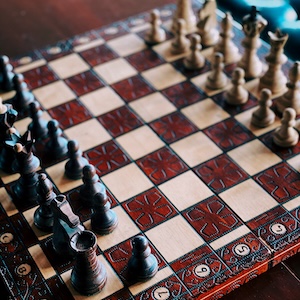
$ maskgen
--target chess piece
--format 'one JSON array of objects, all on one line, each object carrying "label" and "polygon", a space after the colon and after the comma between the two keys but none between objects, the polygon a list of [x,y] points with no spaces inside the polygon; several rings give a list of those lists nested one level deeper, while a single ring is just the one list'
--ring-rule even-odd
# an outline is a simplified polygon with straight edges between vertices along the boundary
[{"label": "chess piece", "polygon": [[13,69],[12,65],[9,63],[9,59],[7,56],[3,55],[1,56],[0,57],[0,90],[5,91],[9,91],[13,90],[13,84],[12,80],[14,76]]},{"label": "chess piece", "polygon": [[257,10],[255,6],[252,7],[251,13],[245,16],[242,23],[245,37],[242,41],[242,45],[244,48],[244,52],[241,59],[238,63],[238,67],[244,69],[246,78],[254,78],[258,77],[262,74],[263,68],[263,64],[259,59],[257,55],[257,49],[261,46],[261,42],[259,38],[260,34],[267,25],[268,22],[260,15],[259,15]]},{"label": "chess piece", "polygon": [[[12,129],[13,125],[16,120],[18,115],[17,111],[13,109],[11,104],[2,104],[2,99],[0,96],[0,153],[0,169],[7,173],[13,173],[12,164],[15,158],[15,154],[12,147],[8,147],[5,142],[10,139],[12,133],[8,132],[8,130]],[[13,129],[16,134],[17,130]]]},{"label": "chess piece", "polygon": [[146,33],[145,39],[146,43],[150,45],[154,45],[162,42],[166,40],[166,33],[164,29],[162,28],[161,27],[160,13],[159,10],[156,9],[151,12],[151,21],[150,19],[151,28],[147,34]]},{"label": "chess piece", "polygon": [[186,69],[191,70],[197,70],[202,68],[205,64],[205,58],[201,53],[201,38],[199,35],[195,34],[194,33],[191,37],[191,45],[190,50],[191,48],[191,53],[185,58],[183,62]]},{"label": "chess piece", "polygon": [[68,178],[76,180],[82,178],[82,171],[83,167],[89,164],[88,160],[83,157],[82,156],[82,152],[79,148],[79,146],[78,142],[74,140],[70,140],[67,145],[68,151],[68,155],[69,159],[66,164],[65,167],[65,174]]},{"label": "chess piece", "polygon": [[134,279],[138,281],[142,282],[146,281],[150,279],[157,273],[158,269],[158,264],[157,260],[153,254],[152,255],[148,240],[143,236],[138,236],[133,239],[132,244],[133,248],[131,257],[128,263],[128,274],[131,274]]},{"label": "chess piece", "polygon": [[215,0],[205,0],[205,1],[202,7],[199,11],[199,20],[197,24],[198,31],[201,37],[202,45],[205,46],[212,46],[216,44],[217,43],[219,38],[219,34],[217,28],[216,9],[217,9]]},{"label": "chess piece", "polygon": [[25,114],[25,116],[28,112],[29,106],[30,103],[34,101],[34,97],[32,93],[29,91],[26,83],[24,80],[24,76],[20,74],[16,74],[13,78],[13,85],[16,92],[16,93],[10,101],[14,108],[15,109],[21,114]]},{"label": "chess piece", "polygon": [[28,130],[21,138],[13,147],[16,157],[13,164],[13,170],[20,173],[20,177],[17,181],[12,187],[12,191],[14,196],[16,200],[21,201],[26,201],[27,203],[34,204],[37,202],[38,195],[37,190],[38,178],[37,171],[40,165],[39,159],[34,155],[32,151],[32,147],[34,142],[31,138],[30,132]]},{"label": "chess piece", "polygon": [[283,52],[283,48],[288,38],[288,34],[282,34],[279,29],[275,33],[269,32],[267,33],[269,34],[271,47],[270,52],[265,58],[268,65],[268,69],[264,75],[260,79],[259,85],[259,89],[265,88],[269,88],[273,94],[277,94],[283,92],[285,88],[287,80],[286,77],[282,71],[282,65],[287,61],[287,57]]},{"label": "chess piece", "polygon": [[238,49],[233,42],[232,39],[234,36],[232,29],[233,23],[232,25],[233,19],[229,12],[227,12],[221,22],[221,27],[222,31],[220,33],[220,37],[218,42],[214,48],[214,52],[219,52],[223,54],[224,58],[224,63],[227,63],[237,61],[240,55],[239,56],[239,51]]},{"label": "chess piece", "polygon": [[31,131],[33,137],[37,140],[41,140],[46,138],[48,133],[48,129],[47,127],[48,121],[44,120],[42,117],[43,114],[39,104],[37,101],[34,101],[29,104],[29,114],[32,119],[32,121],[29,125],[27,129]]},{"label": "chess piece", "polygon": [[275,144],[281,147],[290,147],[295,146],[298,142],[299,138],[299,134],[295,128],[294,127],[296,124],[295,117],[296,119],[296,113],[294,109],[292,108],[286,108],[283,113],[283,116],[281,120],[281,126],[275,130],[274,134],[273,135],[273,140]]},{"label": "chess piece", "polygon": [[5,142],[4,141],[2,147],[0,150],[0,169],[9,174],[15,173],[16,172],[13,168],[14,163],[15,159],[15,152],[13,148],[8,146],[6,142],[11,142],[11,136],[14,135],[18,135],[20,138],[20,135],[17,130],[13,127],[10,127],[7,131],[7,136],[6,134]]},{"label": "chess piece", "polygon": [[110,233],[117,227],[118,223],[118,219],[116,214],[111,208],[110,201],[109,203],[108,199],[104,185],[100,193],[95,194],[93,198],[93,210],[94,212],[91,217],[91,224],[93,231],[100,235],[105,235]]},{"label": "chess piece", "polygon": [[52,241],[53,247],[56,253],[62,256],[70,257],[74,257],[76,253],[71,246],[70,242],[73,236],[83,231],[84,227],[80,224],[80,220],[78,216],[74,214],[70,205],[66,199],[65,195],[59,195],[51,201],[50,205],[53,212],[53,218],[54,216],[53,225],[53,234]]},{"label": "chess piece", "polygon": [[206,85],[207,88],[213,90],[221,89],[225,87],[226,86],[228,82],[228,78],[227,77],[223,71],[224,67],[223,59],[223,55],[220,53],[215,53],[214,57],[214,61],[212,65],[212,69],[211,73],[207,76]]},{"label": "chess piece", "polygon": [[245,84],[244,75],[245,75],[244,70],[240,68],[236,68],[233,73],[231,82],[232,84],[231,88],[226,92],[225,97],[227,103],[231,105],[239,105],[244,104],[248,101],[248,97],[249,93],[248,92],[244,87],[243,85]]},{"label": "chess piece", "polygon": [[47,177],[46,174],[43,173],[38,176],[38,181],[37,192],[39,196],[38,199],[38,203],[41,205],[35,210],[34,217],[34,223],[36,227],[45,232],[52,232],[54,217],[53,219],[53,214],[52,210],[50,206],[52,200],[56,198],[56,194],[53,191],[53,186],[51,182]]},{"label": "chess piece", "polygon": [[195,30],[196,22],[196,17],[194,13],[192,8],[192,4],[191,0],[178,0],[177,4],[177,8],[174,14],[171,30],[174,34],[177,30],[177,25],[178,25],[177,21],[178,19],[182,19],[184,20],[186,25],[185,27],[187,32],[189,33],[194,31]]},{"label": "chess piece", "polygon": [[268,126],[275,122],[275,114],[271,109],[272,104],[272,100],[271,98],[272,94],[270,90],[268,89],[263,89],[260,94],[260,98],[258,102],[259,106],[257,110],[253,112],[251,122],[251,124],[257,127],[263,128]]},{"label": "chess piece", "polygon": [[177,30],[176,30],[174,39],[171,45],[171,53],[177,55],[175,54],[180,54],[188,52],[190,47],[190,41],[186,36],[185,22],[184,19],[178,19],[177,22]]},{"label": "chess piece", "polygon": [[98,258],[96,254],[97,244],[97,239],[94,233],[87,230],[85,230],[74,235],[71,239],[71,245],[72,249],[76,252],[76,258],[74,267],[71,273],[71,283],[75,290],[77,290],[80,294],[85,295],[91,295],[97,293],[101,291],[105,285],[107,280],[107,274],[105,269],[103,265]]},{"label": "chess piece", "polygon": [[89,164],[85,166],[84,166],[82,171],[83,175],[82,179],[83,183],[84,183],[80,189],[80,198],[84,204],[85,207],[92,207],[93,203],[93,197],[98,193],[103,193],[105,192],[105,188],[103,184],[99,182],[99,177],[96,172],[96,170],[94,166],[90,164]]},{"label": "chess piece", "polygon": [[57,120],[50,120],[47,125],[48,130],[48,134],[49,140],[46,144],[46,150],[51,158],[56,159],[62,158],[63,157],[67,154],[68,150],[67,146],[68,142],[62,135],[62,131],[59,127],[59,124]]},{"label": "chess piece", "polygon": [[300,61],[296,61],[290,70],[289,73],[289,80],[286,86],[288,88],[287,92],[282,95],[281,97],[276,100],[276,106],[279,112],[283,112],[285,108],[290,107],[291,107],[295,110],[297,115],[300,114]]}]

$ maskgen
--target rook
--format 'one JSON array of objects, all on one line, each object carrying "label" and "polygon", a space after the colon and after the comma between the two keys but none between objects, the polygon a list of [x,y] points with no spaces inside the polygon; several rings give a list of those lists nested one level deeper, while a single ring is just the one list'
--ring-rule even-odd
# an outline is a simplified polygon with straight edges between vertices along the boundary
[{"label": "rook", "polygon": [[96,254],[97,244],[97,239],[94,233],[87,230],[81,232],[74,235],[71,239],[71,245],[72,249],[76,252],[76,258],[75,265],[71,273],[71,283],[75,289],[81,294],[86,295],[91,295],[97,293],[101,291],[105,285],[107,280],[107,274],[105,269],[102,263],[98,259]]}]

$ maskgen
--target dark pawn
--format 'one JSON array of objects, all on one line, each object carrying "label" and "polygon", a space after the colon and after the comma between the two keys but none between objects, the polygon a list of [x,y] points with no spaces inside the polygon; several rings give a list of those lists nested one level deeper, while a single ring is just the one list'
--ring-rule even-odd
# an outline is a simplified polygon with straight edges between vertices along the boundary
[{"label": "dark pawn", "polygon": [[82,152],[79,148],[79,146],[78,142],[74,140],[70,140],[67,145],[68,149],[68,155],[69,159],[66,164],[65,167],[65,174],[68,178],[76,180],[82,178],[84,165],[85,166],[89,164],[88,160],[83,157],[82,156]]},{"label": "dark pawn", "polygon": [[83,177],[82,179],[83,183],[84,183],[80,189],[80,198],[86,207],[92,207],[93,203],[93,197],[98,193],[105,193],[105,188],[103,184],[99,182],[99,177],[96,173],[96,169],[93,165],[89,164],[89,165],[84,166],[82,173],[83,173]]},{"label": "dark pawn", "polygon": [[85,229],[83,232],[74,235],[71,239],[71,246],[76,253],[75,265],[71,273],[71,283],[75,290],[84,295],[91,295],[97,293],[101,291],[105,285],[107,280],[107,274],[105,269],[103,265],[99,260],[96,254],[97,244],[97,239],[94,233]]},{"label": "dark pawn", "polygon": [[66,138],[62,137],[62,131],[59,127],[59,124],[57,120],[50,120],[47,125],[48,130],[48,134],[49,140],[46,144],[46,150],[49,155],[52,159],[58,159],[63,157],[67,154],[68,150],[67,146],[68,142]]},{"label": "dark pawn", "polygon": [[34,101],[34,97],[32,93],[29,91],[26,83],[24,80],[24,76],[20,74],[16,74],[13,78],[13,82],[14,88],[16,92],[15,96],[10,100],[10,102],[13,106],[20,114],[27,115],[28,113],[29,108],[29,104]]},{"label": "dark pawn", "polygon": [[0,57],[0,89],[3,91],[9,91],[13,90],[13,82],[12,80],[14,76],[13,69],[12,65],[9,63],[9,59],[7,56],[3,55],[1,56]]},{"label": "dark pawn", "polygon": [[77,234],[83,231],[84,227],[81,225],[79,217],[75,215],[69,203],[64,195],[59,195],[51,201],[51,208],[53,212],[54,217],[53,228],[53,233],[52,240],[53,248],[57,254],[61,256],[65,256],[68,258],[74,257],[76,253],[74,251],[71,246],[70,242],[72,237]]},{"label": "dark pawn", "polygon": [[47,137],[48,132],[48,128],[47,127],[48,121],[47,121],[43,119],[42,118],[43,113],[38,102],[34,101],[29,104],[29,114],[32,119],[32,121],[29,125],[27,129],[31,131],[33,137],[37,140],[41,140]]},{"label": "dark pawn", "polygon": [[132,244],[133,248],[131,257],[128,263],[128,273],[131,278],[132,279],[143,282],[148,280],[152,278],[156,274],[158,270],[158,264],[157,260],[153,254],[151,254],[151,250],[149,246],[148,240],[143,236],[138,236],[133,239]]},{"label": "dark pawn", "polygon": [[111,209],[111,205],[106,194],[106,190],[103,184],[103,190],[105,190],[100,193],[97,193],[93,198],[93,209],[94,213],[92,214],[91,221],[91,226],[93,230],[94,231],[98,234],[101,235],[105,235],[110,233],[117,227],[118,223],[118,219],[116,213],[112,210]]},{"label": "dark pawn", "polygon": [[38,176],[36,172],[40,165],[40,161],[37,157],[33,155],[32,150],[32,141],[30,146],[24,146],[18,142],[14,146],[14,150],[16,155],[16,159],[13,165],[13,170],[14,170],[20,173],[20,177],[17,181],[12,187],[12,191],[14,195],[18,201],[22,201],[33,204],[37,202],[38,195],[37,192]]},{"label": "dark pawn", "polygon": [[56,198],[56,194],[53,191],[53,186],[51,182],[47,177],[46,174],[43,173],[39,175],[38,180],[39,180],[37,189],[38,195],[39,193],[38,201],[40,205],[36,210],[34,214],[34,224],[41,230],[47,232],[52,232],[53,226],[53,214],[52,210],[50,206],[52,200]]}]

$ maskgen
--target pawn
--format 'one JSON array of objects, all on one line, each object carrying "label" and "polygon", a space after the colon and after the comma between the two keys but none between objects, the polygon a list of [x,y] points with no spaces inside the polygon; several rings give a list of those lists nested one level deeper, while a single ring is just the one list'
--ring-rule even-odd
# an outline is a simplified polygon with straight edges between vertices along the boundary
[{"label": "pawn", "polygon": [[296,114],[299,115],[300,113],[300,61],[296,61],[290,70],[289,73],[289,80],[287,84],[286,85],[288,89],[286,93],[284,93],[281,97],[277,99],[276,104],[278,111],[282,113],[286,107],[291,107],[296,110]]},{"label": "pawn", "polygon": [[214,56],[214,61],[212,65],[212,69],[211,73],[207,76],[206,86],[208,89],[215,90],[224,88],[227,84],[228,83],[228,79],[224,72],[223,73],[224,66],[223,59],[223,55],[220,53],[215,53]]},{"label": "pawn", "polygon": [[111,205],[106,194],[106,191],[104,186],[103,185],[103,190],[99,193],[95,194],[93,198],[93,209],[94,213],[92,215],[91,220],[91,224],[93,231],[100,235],[106,235],[110,233],[117,227],[118,223],[118,219],[116,213],[112,210],[111,209]]},{"label": "pawn", "polygon": [[295,117],[296,119],[296,113],[294,109],[292,108],[286,108],[283,113],[283,116],[281,120],[281,126],[275,130],[274,134],[273,135],[273,140],[275,144],[281,147],[290,147],[295,146],[298,142],[299,138],[299,134],[295,128],[294,127],[296,124]]},{"label": "pawn", "polygon": [[171,45],[171,53],[177,55],[175,54],[180,54],[188,52],[190,47],[190,41],[186,36],[186,30],[185,28],[186,24],[184,19],[178,19],[177,22],[177,26],[175,34],[175,37]]},{"label": "pawn", "polygon": [[51,182],[47,177],[46,174],[43,173],[39,175],[38,180],[37,192],[39,193],[38,201],[40,205],[36,210],[34,214],[34,223],[37,227],[43,231],[47,232],[51,232],[53,227],[53,221],[54,219],[52,210],[50,205],[52,200],[56,198],[56,194],[53,191],[53,186]]},{"label": "pawn", "polygon": [[82,158],[82,152],[79,148],[79,146],[78,142],[74,140],[70,140],[67,145],[68,151],[68,155],[69,159],[66,164],[65,167],[65,174],[68,178],[76,180],[82,178],[82,171],[84,167],[85,166],[89,164],[87,158],[86,160],[83,156]]},{"label": "pawn", "polygon": [[13,78],[13,82],[14,88],[16,92],[15,96],[11,99],[11,103],[16,110],[20,113],[26,114],[27,113],[29,108],[29,104],[34,101],[34,97],[32,93],[28,90],[26,82],[24,80],[24,76],[20,74],[16,74]]},{"label": "pawn", "polygon": [[36,140],[40,140],[46,138],[48,133],[48,129],[47,127],[48,121],[47,121],[41,118],[43,114],[39,104],[37,101],[34,101],[29,104],[29,114],[32,119],[32,121],[29,125],[27,129],[31,131],[32,135]]},{"label": "pawn", "polygon": [[272,104],[272,100],[271,98],[272,94],[270,90],[268,89],[263,89],[260,94],[260,98],[258,102],[259,106],[257,110],[253,112],[251,122],[251,124],[257,127],[263,128],[268,126],[272,124],[275,120],[275,114],[271,109]]},{"label": "pawn", "polygon": [[99,182],[99,177],[96,172],[96,170],[94,166],[90,164],[84,166],[82,171],[83,175],[82,179],[83,183],[84,183],[80,189],[80,198],[84,204],[84,206],[91,207],[92,207],[93,203],[93,197],[98,193],[103,193],[105,192],[105,188],[103,184]]},{"label": "pawn", "polygon": [[227,103],[231,105],[238,105],[245,104],[248,100],[248,92],[244,87],[245,82],[244,78],[245,74],[244,70],[240,68],[236,68],[233,73],[231,83],[232,83],[232,87],[226,92],[225,97]]},{"label": "pawn", "polygon": [[67,146],[68,140],[63,137],[62,136],[62,131],[59,127],[59,124],[57,120],[50,120],[47,125],[48,130],[48,134],[49,140],[46,144],[46,150],[50,156],[54,159],[58,159],[63,157],[67,154],[68,150]]},{"label": "pawn", "polygon": [[0,57],[0,90],[5,91],[11,91],[13,88],[13,82],[12,80],[14,76],[13,69],[12,65],[9,63],[9,59],[7,56],[3,55],[1,56]]},{"label": "pawn", "polygon": [[205,58],[200,52],[202,48],[201,43],[201,38],[199,35],[195,34],[194,33],[191,37],[191,45],[190,50],[191,48],[191,53],[185,58],[183,63],[184,63],[185,68],[189,70],[197,70],[202,68],[205,64]]},{"label": "pawn", "polygon": [[151,18],[150,22],[151,24],[151,28],[147,34],[146,33],[145,39],[146,43],[150,45],[154,45],[162,42],[166,40],[166,34],[163,28],[161,28],[160,12],[156,9],[151,12]]},{"label": "pawn", "polygon": [[134,280],[142,282],[146,281],[150,279],[157,273],[158,269],[158,264],[157,260],[153,254],[151,254],[151,250],[149,246],[149,242],[147,240],[144,236],[138,236],[133,239],[132,244],[133,248],[131,257],[128,263],[128,273],[132,276]]}]

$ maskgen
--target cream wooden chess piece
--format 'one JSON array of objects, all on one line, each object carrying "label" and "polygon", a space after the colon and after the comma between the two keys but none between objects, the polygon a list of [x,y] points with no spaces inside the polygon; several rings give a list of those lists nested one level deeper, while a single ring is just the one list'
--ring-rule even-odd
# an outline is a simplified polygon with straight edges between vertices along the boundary
[{"label": "cream wooden chess piece", "polygon": [[233,105],[239,105],[244,104],[248,101],[248,97],[249,93],[248,92],[244,87],[245,82],[244,78],[245,74],[244,70],[240,68],[236,68],[233,73],[231,82],[232,84],[231,88],[226,92],[225,97],[227,103]]},{"label": "cream wooden chess piece", "polygon": [[186,31],[189,33],[194,31],[196,27],[196,17],[193,11],[192,6],[192,1],[190,0],[178,0],[177,4],[177,8],[174,15],[171,29],[173,33],[176,32],[177,28],[177,20],[180,19],[184,19],[186,24]]},{"label": "cream wooden chess piece", "polygon": [[273,94],[277,94],[283,92],[285,89],[287,80],[282,70],[282,65],[287,61],[287,57],[283,52],[283,48],[288,38],[288,34],[282,34],[280,30],[276,30],[276,33],[268,32],[270,38],[270,42],[271,46],[270,53],[266,57],[266,61],[268,64],[268,69],[264,75],[260,78],[259,89],[265,88],[269,88]]},{"label": "cream wooden chess piece", "polygon": [[286,108],[283,113],[283,116],[281,120],[281,126],[275,130],[274,134],[273,135],[273,140],[275,144],[281,147],[290,147],[295,146],[298,142],[299,138],[299,134],[295,128],[293,127],[296,125],[295,116],[296,118],[296,113],[294,109],[292,108]]},{"label": "cream wooden chess piece", "polygon": [[199,33],[201,37],[203,47],[204,46],[211,46],[215,45],[218,41],[219,37],[219,34],[217,28],[216,9],[217,9],[215,0],[205,0],[205,1],[202,7],[199,11],[199,20],[197,24],[197,26]]},{"label": "cream wooden chess piece", "polygon": [[276,100],[276,106],[279,112],[283,112],[285,108],[290,107],[291,107],[295,110],[297,115],[300,114],[300,61],[296,61],[290,70],[289,73],[289,80],[286,86],[288,88],[287,92],[282,95],[281,97]]},{"label": "cream wooden chess piece", "polygon": [[231,15],[231,14],[227,12],[221,22],[221,27],[222,31],[220,32],[220,36],[219,40],[217,44],[214,48],[214,52],[219,52],[223,54],[224,58],[224,63],[226,63],[233,62],[238,60],[240,56],[238,48],[235,45],[232,40],[234,36],[232,29],[233,23],[232,25],[233,19]]},{"label": "cream wooden chess piece", "polygon": [[147,33],[145,37],[145,40],[147,44],[154,45],[162,42],[166,40],[166,34],[164,29],[162,28],[161,27],[160,12],[156,9],[151,12],[151,18],[150,22],[151,26],[150,30]]}]

